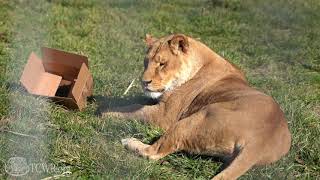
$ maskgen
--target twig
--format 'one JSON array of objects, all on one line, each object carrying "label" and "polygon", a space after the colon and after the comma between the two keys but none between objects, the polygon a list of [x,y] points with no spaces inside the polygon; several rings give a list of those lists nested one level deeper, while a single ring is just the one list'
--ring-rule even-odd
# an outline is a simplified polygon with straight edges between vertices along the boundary
[{"label": "twig", "polygon": [[2,129],[4,130],[0,130],[2,131],[14,134],[15,135],[26,137],[34,138],[35,139],[39,139],[35,136],[21,133],[8,130]]},{"label": "twig", "polygon": [[48,177],[41,179],[42,180],[59,179],[57,178],[59,178],[68,176],[72,174],[72,172],[68,171],[64,172],[62,174],[58,175],[56,175]]},{"label": "twig", "polygon": [[123,94],[124,95],[126,95],[131,88],[132,88],[135,81],[135,80],[134,78],[128,87]]}]

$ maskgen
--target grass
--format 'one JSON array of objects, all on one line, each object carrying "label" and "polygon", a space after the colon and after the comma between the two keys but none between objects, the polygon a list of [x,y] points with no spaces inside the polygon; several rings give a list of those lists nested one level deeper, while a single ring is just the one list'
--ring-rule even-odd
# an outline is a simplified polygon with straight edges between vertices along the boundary
[{"label": "grass", "polygon": [[[89,0],[52,0],[26,1],[16,0],[10,1],[0,0],[0,56],[0,178],[10,178],[5,171],[5,162],[11,157],[18,156],[26,158],[29,164],[45,163],[60,168],[60,171],[30,171],[27,176],[31,179],[45,177],[71,171],[74,178],[141,179],[207,179],[213,176],[221,164],[207,157],[189,155],[182,153],[173,154],[158,162],[154,162],[139,158],[125,150],[120,143],[120,139],[133,136],[150,142],[162,134],[161,130],[134,121],[96,117],[95,112],[102,103],[119,105],[135,99],[144,100],[137,82],[126,96],[122,95],[131,80],[140,76],[143,67],[144,45],[142,40],[146,32],[158,36],[179,32],[200,39],[211,48],[243,69],[252,85],[275,98],[286,114],[293,138],[291,151],[288,155],[273,165],[254,168],[239,179],[320,179],[320,21],[320,4],[317,0],[293,1],[277,0],[264,1],[216,0],[201,0],[189,1],[179,0],[149,1],[111,0],[107,1]],[[82,54],[89,56],[90,68],[95,82],[93,100],[83,112],[69,111],[42,98],[30,96],[23,91],[18,83],[21,72],[30,52],[34,51],[40,54],[39,50],[42,45]],[[10,131],[36,136],[37,139],[12,134]]]}]

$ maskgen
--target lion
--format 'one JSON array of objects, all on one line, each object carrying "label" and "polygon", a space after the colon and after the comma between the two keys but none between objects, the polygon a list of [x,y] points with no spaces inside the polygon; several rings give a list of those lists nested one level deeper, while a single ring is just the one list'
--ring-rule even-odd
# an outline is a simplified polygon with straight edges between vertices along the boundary
[{"label": "lion", "polygon": [[201,42],[183,34],[173,34],[158,39],[146,34],[145,41],[148,47],[148,51],[144,60],[144,70],[141,82],[143,90],[147,96],[158,100],[155,105],[134,105],[118,108],[104,112],[102,116],[115,116],[123,118],[139,119],[146,123],[162,128],[166,132],[152,145],[145,144],[134,138],[123,139],[122,143],[127,149],[135,152],[139,155],[148,159],[157,160],[175,152],[181,151],[203,155],[224,157],[227,166],[212,179],[237,179],[252,167],[258,165],[265,165],[275,162],[288,153],[291,145],[291,135],[284,114],[275,100],[271,97],[251,87],[248,83],[242,71],[213,51]]}]

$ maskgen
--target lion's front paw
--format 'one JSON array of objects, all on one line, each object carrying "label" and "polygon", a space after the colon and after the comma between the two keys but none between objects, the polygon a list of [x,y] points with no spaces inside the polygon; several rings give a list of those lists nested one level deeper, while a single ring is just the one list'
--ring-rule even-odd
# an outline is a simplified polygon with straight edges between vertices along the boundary
[{"label": "lion's front paw", "polygon": [[135,138],[125,138],[127,139],[122,139],[121,142],[124,147],[131,151],[135,152],[139,154],[146,148],[150,146],[149,145],[142,143],[142,142]]},{"label": "lion's front paw", "polygon": [[138,140],[139,139],[133,138],[125,138],[127,139],[122,139],[121,142],[123,146],[127,149],[136,153],[141,156],[145,157],[149,157],[148,156],[146,153],[146,147],[147,149],[150,145],[145,144]]},{"label": "lion's front paw", "polygon": [[135,138],[126,138],[121,140],[122,145],[127,149],[134,152],[143,157],[147,158],[151,160],[157,160],[161,158],[162,157],[161,155],[154,152],[152,153],[150,150],[150,145],[142,143],[142,142]]}]

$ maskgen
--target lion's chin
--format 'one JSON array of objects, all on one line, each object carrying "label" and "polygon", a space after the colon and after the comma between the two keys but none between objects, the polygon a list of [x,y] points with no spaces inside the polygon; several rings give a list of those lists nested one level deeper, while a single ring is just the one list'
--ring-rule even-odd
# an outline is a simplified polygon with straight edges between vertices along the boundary
[{"label": "lion's chin", "polygon": [[146,96],[151,97],[153,99],[158,99],[162,96],[163,92],[158,92],[146,91],[144,92]]}]

